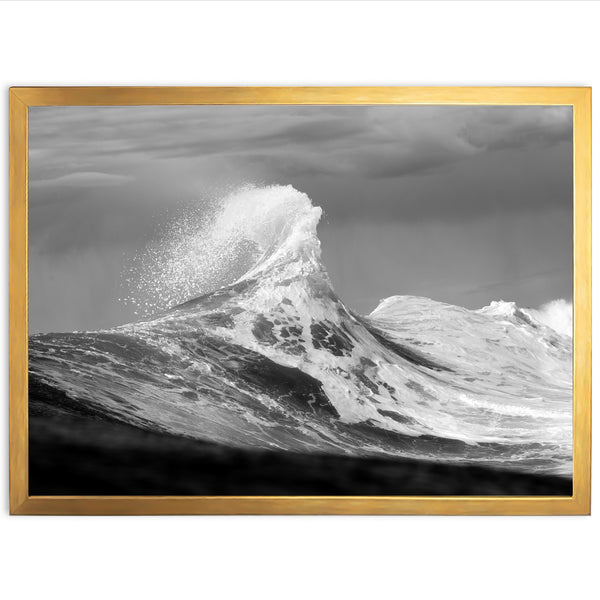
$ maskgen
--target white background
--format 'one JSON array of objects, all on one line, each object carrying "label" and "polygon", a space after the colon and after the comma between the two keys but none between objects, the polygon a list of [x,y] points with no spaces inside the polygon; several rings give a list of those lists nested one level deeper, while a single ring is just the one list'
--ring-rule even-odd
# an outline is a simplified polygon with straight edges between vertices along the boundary
[{"label": "white background", "polygon": [[[7,140],[7,88],[11,85],[263,85],[275,84],[458,85],[597,85],[595,108],[600,97],[600,11],[597,3],[521,2],[412,3],[396,2],[240,2],[204,3],[150,2],[0,3],[1,136]],[[11,598],[177,598],[183,595],[217,598],[436,598],[576,598],[598,594],[597,558],[600,520],[595,517],[244,517],[8,517],[6,441],[1,444],[3,493],[0,521],[0,589]],[[6,141],[2,145],[2,194],[7,197]],[[7,383],[3,383],[2,433],[7,436]],[[2,345],[2,380],[7,382],[7,342]],[[7,270],[7,241],[2,241],[0,265]],[[6,338],[7,308],[0,324]],[[594,160],[594,174],[598,176],[598,159]]]}]

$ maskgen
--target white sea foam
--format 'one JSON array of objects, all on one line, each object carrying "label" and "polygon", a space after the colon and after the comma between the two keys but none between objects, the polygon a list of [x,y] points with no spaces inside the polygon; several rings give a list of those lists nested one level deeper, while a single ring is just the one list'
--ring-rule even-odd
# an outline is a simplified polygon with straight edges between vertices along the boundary
[{"label": "white sea foam", "polygon": [[547,303],[536,309],[530,309],[528,310],[538,321],[559,333],[567,336],[572,337],[573,333],[573,303],[564,299],[558,299]]}]

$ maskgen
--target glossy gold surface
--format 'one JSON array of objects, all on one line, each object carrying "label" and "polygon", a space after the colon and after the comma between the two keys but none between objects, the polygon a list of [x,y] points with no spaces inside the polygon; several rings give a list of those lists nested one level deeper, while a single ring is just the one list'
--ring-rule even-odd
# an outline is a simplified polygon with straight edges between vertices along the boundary
[{"label": "glossy gold surface", "polygon": [[[10,454],[10,510],[12,514],[492,514],[536,515],[551,514],[590,514],[591,392],[591,88],[498,87],[233,87],[163,87],[102,87],[74,88],[11,88],[9,92],[9,254]],[[27,387],[28,359],[27,220],[28,106],[93,105],[160,105],[201,104],[429,104],[504,105],[573,105],[574,142],[574,320],[573,497],[477,497],[471,496],[449,497],[379,497],[271,496],[267,497],[95,496],[28,496],[28,446]]]}]

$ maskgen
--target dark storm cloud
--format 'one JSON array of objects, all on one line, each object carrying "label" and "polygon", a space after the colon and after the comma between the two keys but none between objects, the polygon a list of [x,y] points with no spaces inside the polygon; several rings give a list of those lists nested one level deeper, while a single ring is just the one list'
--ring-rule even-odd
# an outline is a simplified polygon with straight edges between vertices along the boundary
[{"label": "dark storm cloud", "polygon": [[57,176],[88,170],[99,164],[104,172],[113,170],[118,174],[150,159],[191,158],[199,160],[220,157],[225,161],[233,154],[238,158],[245,155],[250,162],[257,153],[271,161],[275,176],[279,164],[295,160],[302,172],[320,174],[356,173],[368,177],[397,177],[427,171],[489,150],[522,147],[533,144],[550,144],[570,138],[570,109],[559,107],[322,107],[203,106],[199,107],[121,107],[32,109],[31,146],[32,177],[49,178],[45,173],[54,169]]},{"label": "dark storm cloud", "polygon": [[346,138],[350,136],[366,133],[364,124],[351,118],[342,119],[338,118],[322,118],[294,124],[278,132],[263,136],[259,141],[276,144],[283,143],[287,144],[291,143],[300,145],[305,144],[311,144],[325,141],[329,142]]},{"label": "dark storm cloud", "polygon": [[425,173],[444,165],[452,163],[463,158],[469,154],[469,149],[461,151],[455,148],[449,148],[434,144],[416,142],[409,148],[393,144],[368,150],[362,155],[353,154],[351,160],[356,166],[353,172],[358,172],[365,176],[373,179],[384,178],[396,178],[408,175]]},{"label": "dark storm cloud", "polygon": [[468,143],[477,148],[490,149],[516,148],[534,144],[547,145],[562,141],[569,141],[572,137],[572,111],[570,107],[514,107],[508,108],[483,108],[476,112],[472,113],[459,133]]},{"label": "dark storm cloud", "polygon": [[[468,157],[444,154],[436,156],[430,152],[419,155],[414,151],[408,162],[392,161],[383,156],[379,161],[375,156],[369,157],[368,168],[349,177],[329,178],[300,177],[292,182],[318,202],[323,204],[327,214],[334,220],[366,218],[384,220],[394,218],[405,221],[417,221],[425,219],[464,220],[500,212],[523,213],[555,208],[571,209],[572,191],[572,151],[570,143],[560,142],[543,149],[535,146],[480,152]],[[371,177],[374,171],[379,177]]]},{"label": "dark storm cloud", "polygon": [[87,188],[88,187],[103,187],[108,186],[121,185],[131,180],[128,176],[105,173],[97,172],[86,172],[84,171],[60,176],[53,178],[37,180],[32,180],[29,187],[38,188],[56,186]]}]

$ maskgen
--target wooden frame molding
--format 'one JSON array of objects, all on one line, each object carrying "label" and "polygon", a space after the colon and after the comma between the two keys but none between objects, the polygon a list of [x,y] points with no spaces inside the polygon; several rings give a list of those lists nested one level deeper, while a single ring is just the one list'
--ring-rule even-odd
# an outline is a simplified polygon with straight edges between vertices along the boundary
[{"label": "wooden frame molding", "polygon": [[[9,89],[9,348],[10,514],[372,514],[533,515],[590,514],[591,400],[591,89],[571,87],[41,87],[22,87]],[[574,210],[573,217],[574,302],[573,375],[573,495],[569,497],[462,496],[458,497],[368,496],[331,497],[321,496],[193,496],[30,496],[28,490],[28,112],[29,106],[106,105],[182,105],[187,104],[344,105],[423,104],[440,105],[571,105],[573,109]]]}]

